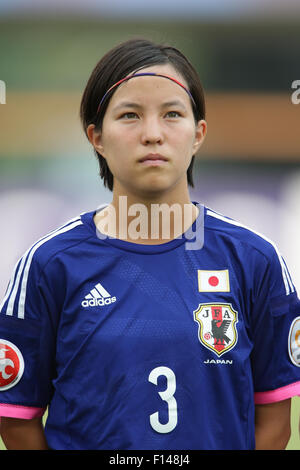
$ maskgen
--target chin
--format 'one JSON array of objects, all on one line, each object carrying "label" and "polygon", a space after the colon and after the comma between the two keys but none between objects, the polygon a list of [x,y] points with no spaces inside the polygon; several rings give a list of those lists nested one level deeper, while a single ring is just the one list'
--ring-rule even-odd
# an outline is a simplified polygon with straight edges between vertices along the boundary
[{"label": "chin", "polygon": [[140,185],[139,191],[144,194],[156,196],[158,196],[167,192],[174,186],[168,182],[156,179],[149,182],[145,182],[141,187]]}]

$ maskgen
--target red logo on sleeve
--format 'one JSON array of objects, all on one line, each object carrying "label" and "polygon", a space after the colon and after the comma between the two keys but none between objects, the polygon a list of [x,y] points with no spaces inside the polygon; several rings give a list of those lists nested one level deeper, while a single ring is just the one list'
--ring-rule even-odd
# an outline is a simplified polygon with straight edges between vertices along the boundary
[{"label": "red logo on sleeve", "polygon": [[17,347],[12,343],[6,340],[0,339],[0,391],[6,390],[14,386],[18,383],[22,376],[24,369],[24,362],[23,357],[21,353]]}]

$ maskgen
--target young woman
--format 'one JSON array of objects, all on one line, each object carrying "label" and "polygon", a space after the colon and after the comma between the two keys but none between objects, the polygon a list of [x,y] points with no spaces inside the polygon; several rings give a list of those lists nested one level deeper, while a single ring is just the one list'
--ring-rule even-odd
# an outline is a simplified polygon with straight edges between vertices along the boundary
[{"label": "young woman", "polygon": [[[300,393],[299,302],[287,268],[275,244],[239,223],[190,200],[188,186],[193,185],[192,170],[194,158],[206,135],[204,96],[199,77],[187,59],[175,48],[140,39],[124,42],[107,53],[96,66],[87,84],[81,103],[81,117],[84,129],[99,161],[101,178],[113,194],[110,204],[79,216],[37,241],[17,263],[1,306],[0,323],[0,407],[2,438],[9,449],[284,449],[288,441],[290,430],[290,398]],[[48,406],[45,432],[40,419]]]}]

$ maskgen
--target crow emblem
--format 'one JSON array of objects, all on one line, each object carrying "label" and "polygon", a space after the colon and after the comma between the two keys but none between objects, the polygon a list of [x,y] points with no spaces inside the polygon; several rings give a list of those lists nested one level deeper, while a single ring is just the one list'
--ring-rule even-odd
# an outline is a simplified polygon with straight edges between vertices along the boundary
[{"label": "crow emblem", "polygon": [[238,312],[234,310],[231,304],[226,304],[206,303],[204,304],[199,304],[198,308],[193,312],[194,316],[194,320],[198,323],[198,338],[201,344],[213,351],[218,356],[220,356],[233,348],[237,342],[237,332],[236,325],[238,321]]}]

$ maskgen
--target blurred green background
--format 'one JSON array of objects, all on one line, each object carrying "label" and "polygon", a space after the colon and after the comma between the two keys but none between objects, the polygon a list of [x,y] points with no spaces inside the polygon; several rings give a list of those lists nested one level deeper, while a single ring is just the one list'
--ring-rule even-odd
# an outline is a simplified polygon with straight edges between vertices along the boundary
[{"label": "blurred green background", "polygon": [[[191,190],[192,197],[229,216],[237,219],[274,240],[285,258],[299,293],[300,287],[300,151],[299,140],[300,106],[291,101],[291,83],[300,78],[300,16],[294,2],[270,2],[253,2],[254,10],[244,11],[238,2],[227,2],[231,9],[226,11],[226,2],[209,2],[216,8],[208,11],[208,2],[191,2],[190,15],[183,10],[176,12],[174,2],[156,2],[143,13],[141,3],[112,1],[84,2],[95,6],[89,14],[74,1],[61,11],[59,2],[40,2],[50,7],[44,11],[32,3],[19,0],[0,3],[0,78],[6,85],[5,104],[0,104],[0,208],[1,212],[0,249],[0,297],[3,297],[10,274],[17,259],[36,239],[81,212],[91,210],[112,197],[99,180],[97,162],[80,126],[79,109],[81,95],[92,70],[102,55],[119,42],[134,37],[143,37],[174,45],[185,53],[198,71],[206,93],[208,132],[206,141],[197,158],[195,170],[195,188]],[[292,436],[287,449],[300,449],[298,427],[300,412],[300,397],[292,400]]]}]

